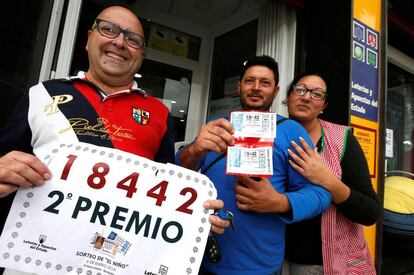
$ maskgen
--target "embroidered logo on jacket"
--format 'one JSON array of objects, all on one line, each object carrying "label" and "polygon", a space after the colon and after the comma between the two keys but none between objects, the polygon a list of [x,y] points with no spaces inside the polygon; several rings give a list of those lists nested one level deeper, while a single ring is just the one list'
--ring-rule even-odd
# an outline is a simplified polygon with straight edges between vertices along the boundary
[{"label": "embroidered logo on jacket", "polygon": [[149,112],[142,109],[133,108],[132,113],[133,118],[141,125],[145,125],[149,124],[150,120],[150,114]]},{"label": "embroidered logo on jacket", "polygon": [[53,101],[52,103],[45,106],[44,111],[45,113],[48,112],[47,114],[48,116],[56,113],[59,112],[58,104],[63,104],[69,102],[73,99],[73,96],[68,94],[63,94],[65,95],[60,95],[54,96],[52,97]]},{"label": "embroidered logo on jacket", "polygon": [[67,120],[70,124],[70,126],[66,128],[60,130],[59,133],[62,134],[68,131],[73,130],[77,136],[85,136],[98,137],[102,139],[113,140],[122,140],[125,138],[135,140],[132,129],[125,128],[121,125],[111,124],[108,119],[104,118],[96,118],[97,124],[84,118],[71,118]]}]

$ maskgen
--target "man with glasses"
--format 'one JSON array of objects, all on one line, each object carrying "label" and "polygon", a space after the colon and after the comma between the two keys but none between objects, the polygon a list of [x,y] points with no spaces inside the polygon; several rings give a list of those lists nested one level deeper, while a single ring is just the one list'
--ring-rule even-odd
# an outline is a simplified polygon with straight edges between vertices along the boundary
[{"label": "man with glasses", "polygon": [[[51,177],[47,168],[35,157],[31,153],[55,141],[74,139],[78,141],[86,142],[101,146],[116,148],[160,162],[172,162],[174,157],[172,122],[168,109],[160,102],[138,87],[133,77],[139,69],[143,60],[145,40],[142,27],[137,17],[126,8],[115,6],[101,11],[89,32],[86,46],[89,62],[88,72],[79,72],[77,76],[46,81],[31,88],[19,103],[16,114],[2,128],[0,138],[0,149],[2,153],[9,153],[0,159],[0,182],[0,194],[4,196],[16,190],[18,186],[27,187],[33,184],[40,185]],[[55,117],[55,113],[60,113],[59,121]]]},{"label": "man with glasses", "polygon": [[[225,154],[227,147],[234,144],[233,134],[234,130],[227,118],[218,118],[211,121],[202,127],[195,141],[178,152],[176,156],[176,162],[190,169],[199,169],[208,176],[216,186],[219,198],[223,200],[227,208],[233,213],[235,230],[226,230],[222,236],[216,236],[218,247],[221,253],[221,260],[217,262],[212,261],[206,256],[203,262],[204,269],[200,274],[259,275],[280,274],[284,257],[285,223],[291,223],[315,216],[323,212],[330,202],[330,194],[324,189],[309,182],[289,165],[288,150],[292,150],[291,141],[299,142],[301,136],[310,143],[310,139],[304,128],[294,121],[277,116],[277,136],[274,141],[273,156],[273,174],[269,179],[265,178],[235,177],[226,174],[226,161]],[[244,110],[269,111],[279,89],[278,84],[279,77],[278,70],[278,65],[274,59],[268,56],[257,56],[245,62],[241,70],[238,88],[241,104]]]},{"label": "man with glasses", "polygon": [[[47,167],[33,154],[55,142],[84,142],[106,147],[115,148],[160,162],[174,162],[174,154],[172,122],[168,108],[139,88],[134,76],[140,68],[144,55],[145,42],[143,28],[135,14],[123,7],[115,6],[104,9],[98,16],[89,32],[86,46],[89,62],[89,68],[86,72],[79,72],[77,76],[46,81],[31,88],[19,103],[14,114],[0,131],[0,152],[4,155],[0,159],[0,195],[4,197],[22,187],[39,186],[52,177]],[[229,223],[213,215],[210,220],[213,224],[212,230],[220,234]],[[5,220],[13,196],[1,199],[3,220]],[[208,208],[220,208],[224,205],[218,200],[209,201]]]}]

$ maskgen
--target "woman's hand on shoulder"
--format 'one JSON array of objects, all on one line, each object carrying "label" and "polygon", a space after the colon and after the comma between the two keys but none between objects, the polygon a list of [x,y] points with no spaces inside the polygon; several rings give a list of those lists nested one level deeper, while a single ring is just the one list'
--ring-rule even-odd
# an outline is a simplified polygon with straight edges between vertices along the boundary
[{"label": "woman's hand on shoulder", "polygon": [[328,168],[319,155],[316,148],[312,149],[310,147],[304,139],[300,137],[299,139],[301,146],[298,145],[295,141],[291,141],[292,146],[296,152],[288,149],[288,153],[292,160],[289,160],[290,165],[303,176],[307,179],[313,183],[321,186],[326,188],[329,184],[335,177],[332,173]]}]

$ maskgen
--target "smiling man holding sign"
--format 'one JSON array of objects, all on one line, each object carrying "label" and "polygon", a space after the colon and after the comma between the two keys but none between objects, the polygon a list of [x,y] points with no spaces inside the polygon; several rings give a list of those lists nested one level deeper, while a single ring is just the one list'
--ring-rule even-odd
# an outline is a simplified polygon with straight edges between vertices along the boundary
[{"label": "smiling man holding sign", "polygon": [[[0,159],[0,195],[8,197],[0,199],[2,209],[8,209],[14,194],[7,196],[19,189],[7,222],[2,233],[0,245],[0,262],[2,266],[44,274],[62,274],[72,271],[81,274],[145,274],[168,271],[174,274],[196,274],[211,222],[213,231],[221,234],[230,223],[210,214],[205,208],[223,208],[223,202],[215,199],[215,189],[209,180],[201,175],[173,165],[160,163],[173,162],[173,135],[171,118],[167,108],[140,88],[134,80],[134,76],[141,66],[145,45],[143,29],[137,17],[126,8],[115,6],[103,10],[97,17],[88,35],[87,49],[90,68],[74,77],[43,82],[31,88],[18,105],[15,113],[0,131],[0,149],[3,155]],[[182,255],[180,261],[173,264],[166,259],[172,255]]]}]

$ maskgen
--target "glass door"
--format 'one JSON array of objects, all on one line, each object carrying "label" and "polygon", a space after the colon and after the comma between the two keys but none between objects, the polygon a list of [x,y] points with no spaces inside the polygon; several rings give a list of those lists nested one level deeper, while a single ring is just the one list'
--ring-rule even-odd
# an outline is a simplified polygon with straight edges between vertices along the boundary
[{"label": "glass door", "polygon": [[1,93],[0,108],[0,123],[1,125],[13,110],[18,100],[25,91],[30,87],[38,83],[42,63],[42,59],[48,33],[48,28],[54,1],[34,1],[17,0],[13,1],[7,1],[6,7],[3,7],[3,12],[0,20],[3,32],[3,41],[0,45],[1,52],[3,53],[0,65],[0,89]]},{"label": "glass door", "polygon": [[382,247],[382,274],[411,274],[414,270],[414,232],[414,127],[414,75],[410,72],[406,71],[396,64],[389,62],[388,66],[386,118],[386,170],[384,190],[383,246]]},{"label": "glass door", "polygon": [[138,82],[140,87],[148,93],[163,102],[169,109],[173,119],[174,127],[175,141],[184,141],[188,111],[188,106],[190,91],[192,76],[192,71],[174,66],[151,60],[145,59],[140,70]]}]

